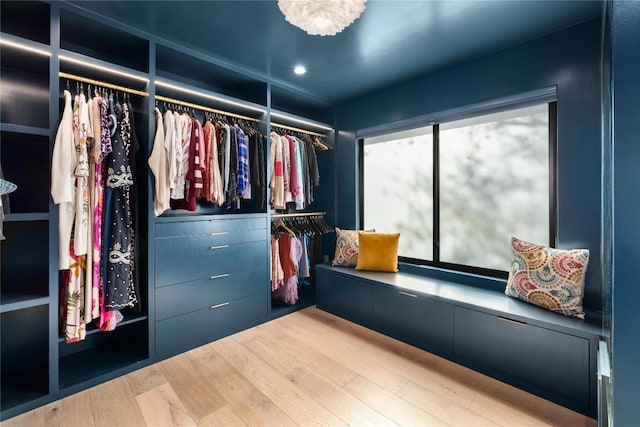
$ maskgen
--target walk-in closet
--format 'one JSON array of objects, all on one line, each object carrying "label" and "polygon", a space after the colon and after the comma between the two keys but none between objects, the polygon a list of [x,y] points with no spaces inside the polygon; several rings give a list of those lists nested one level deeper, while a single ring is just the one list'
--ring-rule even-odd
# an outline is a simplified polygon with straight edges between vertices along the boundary
[{"label": "walk-in closet", "polygon": [[8,426],[81,425],[129,425],[546,425],[631,426],[640,423],[636,332],[639,324],[634,269],[638,258],[638,99],[640,3],[630,0],[497,1],[276,0],[270,1],[0,1],[0,421]]}]

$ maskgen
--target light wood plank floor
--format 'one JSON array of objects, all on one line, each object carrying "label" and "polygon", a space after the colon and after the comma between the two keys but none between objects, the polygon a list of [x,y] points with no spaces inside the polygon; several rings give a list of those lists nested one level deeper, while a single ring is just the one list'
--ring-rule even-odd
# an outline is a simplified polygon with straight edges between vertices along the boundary
[{"label": "light wood plank floor", "polygon": [[405,344],[328,314],[312,307],[190,351],[6,421],[1,427],[63,426],[68,427],[109,426],[304,426],[319,425],[342,426],[548,426],[596,426],[594,420]]}]

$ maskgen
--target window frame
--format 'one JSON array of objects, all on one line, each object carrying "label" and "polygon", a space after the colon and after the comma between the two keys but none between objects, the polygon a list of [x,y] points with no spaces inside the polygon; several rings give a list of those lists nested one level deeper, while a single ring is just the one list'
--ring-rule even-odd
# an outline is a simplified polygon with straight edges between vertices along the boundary
[{"label": "window frame", "polygon": [[[433,136],[433,218],[433,260],[427,260],[402,256],[397,257],[399,262],[417,265],[424,265],[454,271],[498,278],[507,279],[508,271],[498,270],[462,264],[444,262],[440,260],[439,244],[440,240],[440,136],[439,125],[443,123],[462,119],[457,115],[449,120],[443,118],[437,121],[415,122],[403,130],[408,130],[421,127],[432,126]],[[549,237],[548,246],[555,248],[557,244],[557,106],[557,101],[545,101],[538,100],[533,102],[508,104],[498,109],[475,110],[464,118],[486,115],[496,112],[516,109],[531,105],[546,103],[548,105],[549,129],[548,165],[549,169]],[[357,138],[358,157],[358,217],[360,230],[364,225],[364,190],[365,186],[364,177],[364,137]],[[376,136],[398,132],[398,128],[385,131],[378,132]],[[366,135],[370,137],[375,135]]]}]

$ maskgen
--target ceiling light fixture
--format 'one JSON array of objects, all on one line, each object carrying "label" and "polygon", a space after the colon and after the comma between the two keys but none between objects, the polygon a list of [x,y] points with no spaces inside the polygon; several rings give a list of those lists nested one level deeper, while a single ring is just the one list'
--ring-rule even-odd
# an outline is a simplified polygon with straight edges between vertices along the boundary
[{"label": "ceiling light fixture", "polygon": [[350,25],[361,15],[365,8],[366,0],[278,0],[278,5],[286,20],[293,25],[302,29],[310,35],[335,35],[343,30]]},{"label": "ceiling light fixture", "polygon": [[296,65],[293,70],[293,72],[297,75],[304,75],[306,72],[306,68],[302,65]]}]

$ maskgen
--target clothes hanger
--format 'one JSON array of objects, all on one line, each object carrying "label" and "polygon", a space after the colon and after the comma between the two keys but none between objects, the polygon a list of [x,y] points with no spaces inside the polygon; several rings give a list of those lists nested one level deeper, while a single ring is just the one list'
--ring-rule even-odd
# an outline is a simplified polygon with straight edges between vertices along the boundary
[{"label": "clothes hanger", "polygon": [[279,220],[276,225],[276,229],[282,228],[283,229],[290,235],[294,237],[296,236],[295,232],[294,232],[284,223],[283,219],[279,219]]}]

